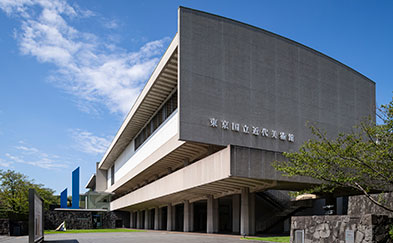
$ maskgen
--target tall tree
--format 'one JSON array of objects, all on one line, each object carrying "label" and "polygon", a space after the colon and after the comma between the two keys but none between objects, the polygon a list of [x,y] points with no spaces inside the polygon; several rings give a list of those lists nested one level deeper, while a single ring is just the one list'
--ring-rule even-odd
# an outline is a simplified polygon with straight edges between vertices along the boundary
[{"label": "tall tree", "polygon": [[388,192],[393,191],[393,99],[389,104],[381,106],[378,110],[377,115],[380,120],[380,124],[375,124],[374,119],[369,119],[360,123],[351,133],[341,133],[334,139],[329,139],[328,134],[315,126],[311,126],[312,132],[316,137],[309,140],[302,145],[299,151],[291,153],[283,153],[289,159],[285,161],[274,161],[273,166],[287,176],[308,176],[319,180],[322,183],[306,192],[331,192],[336,189],[341,188],[350,188],[355,191],[364,195],[375,204],[393,213],[393,208],[389,207],[386,203],[370,194],[370,192]]},{"label": "tall tree", "polygon": [[34,181],[30,180],[24,175],[20,173],[10,170],[4,171],[0,170],[0,209],[3,213],[7,213],[28,214],[28,192],[29,188],[35,189],[39,195],[43,198],[44,202],[44,207],[49,209],[49,205],[54,204],[58,204],[58,197],[53,195],[54,191],[51,189],[45,188],[40,184],[35,184]]}]

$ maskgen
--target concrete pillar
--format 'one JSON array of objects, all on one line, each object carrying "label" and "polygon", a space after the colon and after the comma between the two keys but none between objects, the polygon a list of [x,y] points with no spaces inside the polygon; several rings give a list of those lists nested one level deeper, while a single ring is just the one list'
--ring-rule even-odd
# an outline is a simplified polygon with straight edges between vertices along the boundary
[{"label": "concrete pillar", "polygon": [[218,212],[219,214],[218,207],[218,200],[213,198],[213,196],[211,195],[209,195],[207,201],[207,233],[213,233],[218,232]]},{"label": "concrete pillar", "polygon": [[255,192],[251,193],[249,193],[249,214],[250,220],[249,218],[250,235],[255,235],[256,231],[255,220]]},{"label": "concrete pillar", "polygon": [[206,232],[209,233],[213,233],[213,196],[211,195],[209,195],[207,199],[207,228]]},{"label": "concrete pillar", "polygon": [[158,218],[159,220],[158,225],[158,229],[161,230],[163,229],[162,222],[162,208],[158,208]]},{"label": "concrete pillar", "polygon": [[188,205],[190,206],[189,209],[190,218],[189,225],[189,231],[192,232],[194,231],[194,205],[195,204],[191,203]]},{"label": "concrete pillar", "polygon": [[240,234],[243,235],[250,235],[249,214],[249,188],[243,188],[241,191],[241,208],[240,227]]},{"label": "concrete pillar", "polygon": [[141,210],[140,213],[140,226],[139,227],[140,229],[144,229],[144,211]]},{"label": "concrete pillar", "polygon": [[158,230],[159,228],[159,223],[160,219],[159,214],[159,209],[157,206],[154,210],[154,230]]},{"label": "concrete pillar", "polygon": [[183,227],[183,231],[185,232],[189,232],[190,230],[190,204],[188,200],[185,200],[184,203],[184,211],[183,216],[184,214]]},{"label": "concrete pillar", "polygon": [[213,232],[216,233],[219,231],[219,199],[213,199]]},{"label": "concrete pillar", "polygon": [[135,215],[135,212],[130,212],[130,228],[135,228],[134,224],[134,220],[133,219]]},{"label": "concrete pillar", "polygon": [[167,209],[167,231],[171,231],[172,229],[172,205],[170,204],[168,204]]},{"label": "concrete pillar", "polygon": [[232,196],[232,232],[238,234],[239,234],[240,230],[240,195],[238,194]]},{"label": "concrete pillar", "polygon": [[149,211],[147,208],[145,211],[144,229],[149,229]]},{"label": "concrete pillar", "polygon": [[136,218],[137,216],[136,221],[137,219],[137,224],[136,228],[141,229],[141,211],[137,211],[137,215]]},{"label": "concrete pillar", "polygon": [[175,206],[172,205],[172,230],[175,230],[176,228],[176,210]]}]

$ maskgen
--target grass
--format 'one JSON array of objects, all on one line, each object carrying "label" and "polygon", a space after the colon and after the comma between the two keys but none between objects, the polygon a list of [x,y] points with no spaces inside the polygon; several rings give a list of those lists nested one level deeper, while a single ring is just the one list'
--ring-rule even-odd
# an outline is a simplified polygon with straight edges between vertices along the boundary
[{"label": "grass", "polygon": [[55,234],[74,233],[99,233],[118,232],[145,232],[142,230],[126,229],[122,228],[119,228],[115,229],[90,229],[72,230],[60,231],[50,230],[46,230],[45,229],[44,234]]},{"label": "grass", "polygon": [[244,239],[251,240],[265,241],[278,242],[287,242],[289,243],[290,241],[290,236],[282,236],[278,237],[247,237]]}]

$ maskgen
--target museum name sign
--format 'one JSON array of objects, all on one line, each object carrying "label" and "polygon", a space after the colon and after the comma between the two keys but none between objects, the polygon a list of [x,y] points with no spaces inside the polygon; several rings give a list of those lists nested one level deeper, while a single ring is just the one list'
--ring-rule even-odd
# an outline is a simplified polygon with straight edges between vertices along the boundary
[{"label": "museum name sign", "polygon": [[257,126],[242,125],[238,124],[240,123],[230,122],[226,120],[219,120],[215,118],[209,118],[209,126],[213,128],[220,128],[224,130],[230,130],[236,132],[241,132],[247,134],[251,134],[257,136],[268,137],[274,139],[278,139],[283,141],[294,142],[295,140],[294,134],[290,133],[286,133],[281,131],[274,130],[270,130],[266,128],[257,127]]}]

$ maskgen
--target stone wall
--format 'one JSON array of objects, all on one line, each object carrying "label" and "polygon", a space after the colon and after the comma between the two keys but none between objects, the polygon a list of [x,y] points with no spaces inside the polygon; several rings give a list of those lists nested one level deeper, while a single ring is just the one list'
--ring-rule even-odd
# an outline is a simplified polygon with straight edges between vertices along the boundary
[{"label": "stone wall", "polygon": [[[93,220],[93,215],[99,214],[102,215],[102,228],[129,227],[129,213],[120,211],[104,212],[80,211],[59,211],[56,210],[52,211],[45,211],[45,221],[44,226],[46,230],[55,230],[64,220],[66,223],[66,229],[94,229]],[[118,222],[118,225],[115,223]]]},{"label": "stone wall", "polygon": [[0,219],[0,235],[9,235],[9,219]]},{"label": "stone wall", "polygon": [[[119,211],[110,211],[112,212],[108,212],[103,215],[103,228],[120,228],[118,227],[125,228],[129,228],[130,226],[130,214],[129,212]],[[122,220],[121,225],[116,225],[116,221],[118,221]]]},{"label": "stone wall", "polygon": [[369,215],[353,216],[344,215],[314,216],[300,216],[292,217],[291,224],[291,242],[295,242],[294,239],[296,230],[304,230],[304,237],[305,243],[319,242],[324,243],[338,243],[351,242],[346,240],[346,231],[349,230],[347,233],[352,235],[355,243],[363,242],[366,243],[372,242],[383,243],[393,243],[388,234],[390,225],[393,223],[392,219],[385,216],[367,214]]},{"label": "stone wall", "polygon": [[[361,196],[353,196],[349,197],[348,206],[348,215],[360,215],[367,214],[386,215],[392,218],[393,218],[393,213],[386,210],[378,206],[373,203],[363,195],[359,195]],[[373,194],[372,196],[379,200],[384,204],[393,209],[393,193],[383,193],[381,194]]]},{"label": "stone wall", "polygon": [[46,211],[45,214],[44,222],[44,226],[46,230],[53,230],[57,228],[64,220],[65,222],[67,230],[68,229],[92,229],[93,227],[93,221],[92,217],[93,213],[92,212],[68,211]]}]

